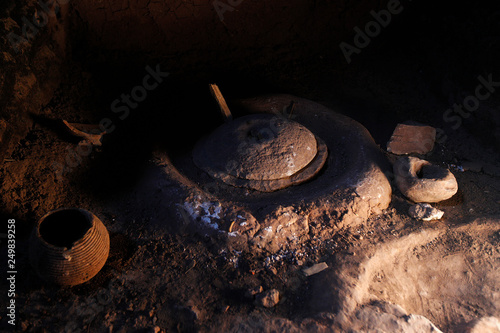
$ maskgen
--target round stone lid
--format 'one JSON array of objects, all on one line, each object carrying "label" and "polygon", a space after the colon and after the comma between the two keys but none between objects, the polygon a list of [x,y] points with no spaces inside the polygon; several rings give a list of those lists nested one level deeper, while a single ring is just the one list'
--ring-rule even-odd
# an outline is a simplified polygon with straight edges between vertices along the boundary
[{"label": "round stone lid", "polygon": [[315,157],[317,153],[317,142],[314,134],[301,124],[287,119],[283,117],[269,114],[255,114],[238,118],[226,123],[215,130],[209,137],[198,144],[193,153],[193,158],[196,165],[204,170],[208,169],[221,176],[225,174],[242,179],[255,180],[272,180],[290,177],[308,165]]}]

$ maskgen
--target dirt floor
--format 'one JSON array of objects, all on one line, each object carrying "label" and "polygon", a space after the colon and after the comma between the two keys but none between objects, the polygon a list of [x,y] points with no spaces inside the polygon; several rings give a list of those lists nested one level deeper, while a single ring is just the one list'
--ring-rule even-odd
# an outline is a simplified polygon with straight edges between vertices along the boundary
[{"label": "dirt floor", "polygon": [[[31,99],[29,130],[0,164],[0,218],[16,220],[16,332],[437,332],[464,332],[473,320],[500,314],[500,93],[496,91],[472,115],[446,122],[446,110],[475,92],[479,74],[499,82],[498,68],[497,15],[492,10],[450,6],[444,3],[431,8],[425,4],[384,31],[347,66],[334,39],[327,41],[315,29],[338,31],[317,1],[312,8],[329,24],[290,21],[284,30],[289,39],[274,44],[281,36],[267,36],[267,27],[252,22],[261,32],[255,36],[256,44],[237,49],[232,33],[225,36],[229,46],[217,50],[217,37],[207,30],[196,39],[216,49],[211,54],[202,48],[170,54],[157,63],[153,54],[91,47],[84,29],[71,45],[67,60],[51,55],[55,65],[42,61],[32,68],[49,76],[37,76],[40,84],[50,86],[43,98]],[[432,152],[420,157],[450,169],[459,183],[458,194],[433,206],[446,212],[440,221],[421,222],[407,215],[411,203],[397,190],[390,172],[386,173],[392,186],[391,204],[380,213],[339,225],[345,214],[335,215],[324,202],[325,214],[311,214],[310,207],[288,195],[290,189],[266,196],[285,203],[276,211],[296,216],[299,236],[282,248],[247,246],[228,235],[234,218],[219,221],[220,232],[201,227],[199,219],[187,215],[186,202],[196,202],[198,193],[211,192],[211,202],[255,200],[243,206],[260,222],[269,221],[268,205],[256,205],[259,194],[217,185],[214,192],[205,185],[211,178],[188,164],[194,144],[222,123],[222,119],[206,85],[217,82],[236,117],[244,114],[232,100],[282,92],[315,101],[362,124],[369,131],[387,163],[395,162],[396,156],[386,152],[386,144],[397,124],[410,119],[438,128],[438,141]],[[110,255],[103,269],[92,280],[75,287],[60,287],[40,280],[29,264],[30,237],[36,222],[49,211],[62,207],[79,207],[91,211],[103,222],[110,234]],[[148,66],[172,73],[128,113],[115,112],[112,102],[142,84]],[[63,128],[62,120],[95,125],[104,120],[113,130],[104,137],[102,147],[85,148]],[[17,73],[29,67],[31,51],[11,62],[6,73],[22,92],[30,83]],[[352,25],[359,24],[356,13],[348,8],[338,36],[352,36]],[[189,42],[181,32],[185,23],[176,19],[175,43],[162,45],[175,49],[179,44],[189,50]],[[266,308],[258,300],[273,289],[279,292],[279,304]],[[0,267],[7,267],[6,228],[2,222]],[[0,313],[0,331],[12,331],[4,309]],[[308,277],[304,270],[319,263],[329,268]],[[239,17],[233,16],[222,30],[230,32],[231,23],[242,23],[241,34],[248,30]],[[154,49],[156,45],[137,34],[134,40]],[[24,121],[8,108],[6,120]],[[0,287],[2,294],[9,286],[3,272]],[[6,309],[7,297],[0,297],[0,308]],[[8,90],[2,92],[2,100],[12,100]],[[261,36],[266,36],[264,46],[257,43]],[[121,31],[120,21],[110,27]],[[313,37],[315,49],[306,47]],[[259,15],[259,11],[250,11],[247,16]],[[366,19],[371,8],[362,11]],[[292,11],[303,14],[299,6]]]},{"label": "dirt floor", "polygon": [[[419,222],[407,215],[410,204],[393,185],[392,203],[382,214],[373,216],[359,225],[330,230],[329,239],[307,237],[292,251],[245,251],[231,246],[226,233],[206,234],[191,227],[176,207],[183,204],[178,184],[150,177],[159,171],[152,152],[162,150],[174,157],[187,155],[196,140],[220,122],[208,92],[200,87],[183,86],[172,92],[182,96],[159,106],[158,102],[177,82],[157,92],[124,121],[116,123],[116,131],[105,137],[104,144],[81,156],[75,153],[79,141],[65,132],[60,120],[95,124],[105,114],[114,91],[103,97],[97,74],[84,73],[79,81],[72,77],[81,71],[74,69],[48,106],[37,116],[30,131],[0,168],[1,180],[0,193],[3,219],[16,219],[17,261],[16,302],[18,306],[17,331],[53,332],[183,332],[206,331],[220,332],[327,331],[370,331],[381,327],[394,332],[431,331],[432,323],[443,332],[456,332],[476,318],[500,315],[500,168],[498,150],[472,135],[463,127],[456,131],[447,130],[448,138],[438,144],[426,159],[449,168],[457,178],[460,190],[452,199],[434,205],[446,213],[441,221]],[[94,212],[110,231],[111,251],[106,265],[96,277],[83,285],[63,288],[43,282],[35,275],[28,262],[29,237],[34,223],[47,212],[60,207],[80,207]],[[407,119],[373,117],[365,105],[329,98],[328,88],[309,85],[308,96],[363,123],[383,150],[396,122]],[[400,91],[381,83],[398,79],[374,76],[365,83],[377,96],[375,105],[390,96],[395,110],[409,101],[419,101],[417,94],[409,93],[403,98],[400,92],[418,83],[402,84]],[[189,109],[209,105],[207,121],[200,127],[181,126],[182,132],[170,133],[181,121],[189,117]],[[280,302],[269,309],[258,304],[248,291],[257,287],[279,290]],[[302,270],[323,261],[329,268],[308,278]],[[478,170],[463,170],[465,161],[476,162]],[[425,107],[443,108],[442,103],[425,101]],[[159,195],[165,198],[163,206],[149,200]],[[199,101],[184,103],[190,94],[201,96]],[[308,226],[312,230],[322,223],[311,218]],[[425,123],[438,127],[442,125],[438,117]],[[151,108],[168,109],[169,113],[153,112]],[[133,78],[122,87],[133,87]],[[384,153],[390,161],[394,156]],[[5,311],[0,318],[5,323]],[[2,256],[2,267],[7,258]]]}]

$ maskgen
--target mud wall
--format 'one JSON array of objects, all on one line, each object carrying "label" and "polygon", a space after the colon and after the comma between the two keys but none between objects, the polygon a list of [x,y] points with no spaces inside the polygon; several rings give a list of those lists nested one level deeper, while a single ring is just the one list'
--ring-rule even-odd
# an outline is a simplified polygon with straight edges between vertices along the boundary
[{"label": "mud wall", "polygon": [[355,2],[302,0],[298,1],[214,0],[131,1],[113,0],[87,0],[73,3],[74,9],[88,29],[91,44],[105,49],[126,52],[133,52],[135,56],[145,55],[166,60],[168,66],[174,70],[181,70],[185,68],[192,70],[211,68],[228,71],[232,67],[241,70],[257,67],[264,69],[264,64],[289,62],[293,66],[293,60],[304,58],[317,59],[321,52],[334,48],[345,38],[351,38],[353,26],[368,18],[369,12],[387,6],[386,1],[366,0]]},{"label": "mud wall", "polygon": [[67,33],[69,24],[69,5],[60,6],[51,4],[41,7],[37,1],[31,0],[16,2],[8,0],[0,4],[0,160],[9,155],[13,144],[26,135],[33,121],[33,117],[50,101],[62,78],[68,49]]},{"label": "mud wall", "polygon": [[90,67],[99,62],[105,68],[121,65],[130,68],[137,64],[137,70],[143,71],[145,61],[159,61],[172,72],[186,75],[212,77],[214,73],[254,73],[272,76],[277,70],[284,72],[313,65],[327,48],[338,48],[338,42],[352,34],[352,27],[369,15],[369,11],[386,5],[383,1],[369,0],[353,3],[309,1],[304,0],[292,2],[281,1],[230,0],[152,1],[90,0],[83,1],[55,0],[50,1],[26,0],[20,1],[8,0],[0,4],[0,107],[0,157],[8,156],[14,142],[25,136],[36,114],[49,102],[64,76],[68,60],[85,62]]},{"label": "mud wall", "polygon": [[[57,0],[60,10],[49,15],[56,0],[8,0],[0,3],[0,158],[9,149],[11,140],[16,140],[26,134],[32,120],[29,114],[35,114],[50,101],[65,72],[66,60],[84,62],[87,69],[122,67],[127,69],[126,77],[132,77],[134,70],[141,76],[146,63],[159,63],[177,78],[193,78],[192,82],[218,81],[218,77],[230,76],[229,85],[254,77],[256,82],[279,82],[279,90],[269,89],[265,92],[285,92],[312,98],[300,84],[307,79],[310,87],[321,80],[328,81],[329,91],[356,99],[367,89],[366,79],[373,70],[392,82],[390,65],[401,60],[400,68],[409,68],[404,60],[415,65],[426,89],[441,98],[444,103],[463,102],[465,96],[476,88],[478,75],[493,75],[495,82],[499,81],[500,69],[497,58],[500,47],[498,36],[498,17],[500,9],[484,4],[476,4],[471,8],[447,1],[436,3],[429,1],[389,0],[335,1],[300,0],[296,1],[214,0],[125,1],[121,0]],[[496,136],[485,140],[500,145],[500,119],[496,108],[487,108],[462,121],[480,135],[484,135],[483,127]],[[356,27],[364,30],[374,19],[373,14],[390,8],[397,8],[389,23],[363,47],[356,45]],[[352,54],[353,62],[348,63],[339,45],[343,42],[360,48]],[[377,89],[385,84],[375,83],[374,96],[389,101],[393,96],[383,97]],[[428,109],[422,119],[430,118],[433,112],[442,118],[442,113]],[[12,39],[13,33],[20,38]],[[416,112],[408,110],[410,116]]]}]

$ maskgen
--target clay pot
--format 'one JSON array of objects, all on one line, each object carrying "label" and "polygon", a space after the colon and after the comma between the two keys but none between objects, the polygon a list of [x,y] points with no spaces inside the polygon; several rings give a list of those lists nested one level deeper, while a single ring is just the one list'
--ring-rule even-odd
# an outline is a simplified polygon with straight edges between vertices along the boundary
[{"label": "clay pot", "polygon": [[434,165],[427,161],[414,157],[404,157],[397,160],[394,164],[394,171],[396,183],[401,193],[411,200],[417,203],[421,202],[430,203],[439,202],[451,198],[458,190],[458,184],[453,174],[447,169]]},{"label": "clay pot", "polygon": [[30,252],[31,264],[39,276],[46,281],[69,286],[80,284],[89,280],[97,274],[104,265],[108,257],[110,244],[108,231],[101,221],[94,215],[86,210],[75,208],[63,209],[50,212],[40,219],[31,237]]}]

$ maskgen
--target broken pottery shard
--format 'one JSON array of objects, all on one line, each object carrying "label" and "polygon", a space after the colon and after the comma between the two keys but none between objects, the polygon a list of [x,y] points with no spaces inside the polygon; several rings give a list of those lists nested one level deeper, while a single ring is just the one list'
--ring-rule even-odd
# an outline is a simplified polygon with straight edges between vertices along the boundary
[{"label": "broken pottery shard", "polygon": [[94,146],[102,146],[102,136],[107,133],[102,131],[101,130],[99,125],[80,124],[76,123],[70,123],[63,119],[63,123],[66,127],[69,133],[86,141]]},{"label": "broken pottery shard", "polygon": [[316,264],[311,267],[304,269],[303,270],[303,274],[304,272],[305,276],[311,276],[315,274],[319,273],[324,270],[328,268],[328,266],[325,262],[321,262],[321,263]]},{"label": "broken pottery shard", "polygon": [[436,129],[430,126],[420,125],[416,125],[398,124],[392,135],[390,140],[387,145],[387,151],[399,155],[410,154],[412,153],[425,154],[431,151],[434,146],[436,135]]},{"label": "broken pottery shard", "polygon": [[414,205],[409,208],[409,215],[414,218],[418,220],[426,221],[437,220],[441,219],[444,214],[444,212],[431,206],[431,205],[426,203],[424,204],[418,204]]},{"label": "broken pottery shard", "polygon": [[417,203],[430,203],[439,202],[450,198],[458,192],[458,185],[455,176],[449,170],[433,164],[427,161],[414,157],[400,157],[394,164],[393,168],[395,176],[396,185],[404,196]]},{"label": "broken pottery shard", "polygon": [[276,306],[279,302],[279,291],[275,289],[271,289],[256,296],[256,304],[259,305],[269,308]]}]

